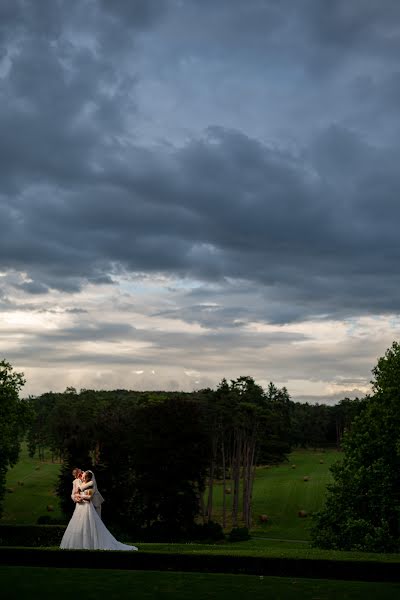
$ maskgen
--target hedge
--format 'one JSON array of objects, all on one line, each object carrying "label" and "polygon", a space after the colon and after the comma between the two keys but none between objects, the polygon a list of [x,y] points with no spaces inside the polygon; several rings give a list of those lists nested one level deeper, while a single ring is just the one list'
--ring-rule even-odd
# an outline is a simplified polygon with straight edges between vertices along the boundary
[{"label": "hedge", "polygon": [[2,524],[0,527],[0,546],[13,546],[36,547],[50,547],[59,546],[66,527],[58,525],[10,525]]},{"label": "hedge", "polygon": [[[210,542],[210,543],[224,539],[224,534],[220,525],[216,523],[211,522],[203,525],[194,525],[191,531],[185,535],[163,529],[162,524],[158,527],[151,527],[147,529],[138,530],[134,533],[113,527],[110,528],[111,532],[118,540],[129,543],[133,539],[143,542],[168,542],[187,541]],[[0,525],[0,546],[46,547],[50,547],[59,546],[66,526],[60,525],[39,524],[35,525],[5,525]]]},{"label": "hedge", "polygon": [[307,578],[400,582],[400,572],[398,563],[392,563],[312,559],[269,558],[263,557],[196,554],[175,554],[140,552],[140,544],[138,552],[98,551],[20,548],[0,548],[0,565],[82,568],[150,570],[154,571],[161,570],[224,573],[235,573],[270,576],[303,577]]}]

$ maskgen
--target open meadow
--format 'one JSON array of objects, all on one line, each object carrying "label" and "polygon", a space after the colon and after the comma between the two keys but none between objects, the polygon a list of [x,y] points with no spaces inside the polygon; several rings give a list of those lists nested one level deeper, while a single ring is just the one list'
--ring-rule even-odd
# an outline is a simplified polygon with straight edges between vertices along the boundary
[{"label": "open meadow", "polygon": [[[288,461],[276,466],[258,467],[256,475],[253,497],[253,525],[252,532],[255,536],[297,541],[305,541],[309,539],[309,529],[312,513],[319,509],[323,503],[326,486],[330,479],[329,466],[340,458],[340,453],[333,451],[321,451],[305,450],[293,452]],[[2,523],[34,524],[40,516],[48,515],[56,519],[62,518],[54,488],[60,468],[60,464],[51,462],[50,454],[43,463],[36,458],[30,458],[24,445],[18,464],[7,473],[7,488],[13,491],[6,494]],[[218,483],[215,487],[215,519],[220,521],[222,512],[222,485]],[[268,521],[263,524],[260,520],[260,515],[267,515]],[[306,511],[307,515],[304,519],[299,517],[299,511]],[[54,509],[48,512],[47,507]],[[228,530],[231,525],[228,521]]]},{"label": "open meadow", "polygon": [[[6,491],[3,516],[0,523],[21,524],[35,524],[40,516],[49,515],[53,518],[61,519],[62,515],[57,497],[54,491],[60,469],[60,463],[52,462],[50,453],[45,453],[45,461],[40,461],[35,457],[30,459],[25,443],[21,447],[20,461],[7,473],[6,486]],[[48,510],[49,506],[53,510]]]},{"label": "open meadow", "polygon": [[[294,452],[289,457],[288,462],[277,465],[259,467],[256,472],[253,495],[253,524],[252,531],[253,535],[289,540],[308,540],[311,515],[322,507],[324,501],[326,486],[331,479],[329,468],[333,463],[340,459],[341,454],[334,450],[324,451],[303,450]],[[216,485],[215,515],[217,520],[221,520],[222,502],[222,485]],[[268,519],[264,524],[260,519],[260,515],[266,515]],[[307,517],[299,517],[299,511],[306,511]]]}]

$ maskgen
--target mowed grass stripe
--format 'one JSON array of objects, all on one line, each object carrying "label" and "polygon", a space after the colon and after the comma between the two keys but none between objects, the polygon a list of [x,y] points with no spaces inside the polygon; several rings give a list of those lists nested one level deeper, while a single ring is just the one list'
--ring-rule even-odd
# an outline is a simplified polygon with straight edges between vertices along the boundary
[{"label": "mowed grass stripe", "polygon": [[58,600],[69,599],[77,593],[86,600],[96,600],[100,598],[134,598],[140,600],[159,598],[179,600],[217,598],[224,600],[250,597],[254,600],[269,598],[323,599],[328,600],[340,598],[344,600],[372,599],[389,600],[398,596],[400,592],[400,584],[325,580],[319,579],[303,579],[198,573],[160,572],[156,571],[136,572],[100,570],[16,567],[0,567],[0,576],[2,583],[2,599],[37,598],[44,600],[55,598]]}]

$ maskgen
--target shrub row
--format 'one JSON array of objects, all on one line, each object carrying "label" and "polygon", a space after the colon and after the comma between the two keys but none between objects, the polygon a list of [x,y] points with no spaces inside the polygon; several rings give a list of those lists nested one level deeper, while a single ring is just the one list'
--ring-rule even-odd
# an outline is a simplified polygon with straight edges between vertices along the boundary
[{"label": "shrub row", "polygon": [[13,546],[36,547],[46,547],[59,546],[66,526],[54,525],[0,525],[0,546]]},{"label": "shrub row", "polygon": [[138,552],[122,552],[67,550],[0,548],[0,564],[7,565],[53,567],[116,569],[185,571],[196,572],[234,573],[271,576],[370,581],[400,581],[400,572],[398,563],[387,563],[371,561],[353,561],[279,558],[206,554],[179,554],[140,552],[140,546]]},{"label": "shrub row", "polygon": [[[123,542],[137,541],[146,542],[183,542],[187,541],[198,542],[213,542],[225,539],[222,528],[218,523],[210,522],[205,524],[196,524],[190,531],[182,532],[172,530],[158,523],[148,529],[143,529],[135,531],[129,531],[112,527],[110,529],[116,538]],[[36,525],[0,525],[0,546],[48,547],[59,546],[66,527],[58,524],[38,524]],[[232,530],[233,538],[229,541],[240,541],[248,538],[248,530],[247,535],[243,537],[243,530]]]},{"label": "shrub row", "polygon": [[188,530],[182,530],[167,523],[157,521],[147,528],[134,529],[118,528],[111,525],[110,529],[117,539],[128,542],[133,539],[137,541],[148,542],[161,542],[174,543],[191,541],[192,542],[213,542],[225,539],[225,535],[220,524],[211,521],[203,524],[193,524]]}]

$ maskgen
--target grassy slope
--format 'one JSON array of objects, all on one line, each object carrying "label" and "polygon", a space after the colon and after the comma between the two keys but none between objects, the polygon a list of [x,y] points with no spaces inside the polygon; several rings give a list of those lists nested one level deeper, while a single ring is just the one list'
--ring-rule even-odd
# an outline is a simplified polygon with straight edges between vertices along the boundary
[{"label": "grassy slope", "polygon": [[[12,493],[6,492],[3,515],[1,522],[24,524],[36,523],[38,517],[42,515],[50,515],[56,518],[61,518],[58,499],[55,495],[54,490],[61,464],[51,462],[50,456],[43,462],[29,458],[26,446],[22,448],[19,462],[7,473],[7,488],[13,489]],[[51,512],[47,511],[47,505],[52,505],[55,510]],[[23,486],[17,483],[23,481]]]},{"label": "grassy slope", "polygon": [[140,599],[163,598],[180,599],[213,598],[226,599],[250,597],[254,600],[263,598],[330,599],[340,598],[350,600],[379,598],[383,600],[395,598],[400,594],[400,584],[372,583],[301,579],[236,575],[189,573],[106,571],[78,569],[35,568],[23,567],[0,567],[0,576],[2,583],[2,599],[39,597],[43,600],[55,597],[59,600],[66,599],[77,593],[86,600],[102,598],[133,598]]},{"label": "grassy slope", "polygon": [[[289,462],[278,466],[264,467],[257,468],[253,497],[253,528],[252,532],[256,535],[274,538],[301,540],[309,539],[310,518],[299,518],[298,514],[299,510],[306,510],[309,514],[320,509],[324,501],[326,485],[332,479],[329,470],[330,465],[340,459],[341,454],[335,451],[319,452],[307,451],[292,452]],[[218,520],[221,518],[222,496],[222,485],[217,485],[215,500],[216,509],[215,514]],[[269,518],[268,523],[262,524],[259,519],[260,514],[266,514]],[[303,476],[309,476],[309,481],[305,482]],[[293,470],[292,465],[297,465]]]},{"label": "grassy slope", "polygon": [[[264,467],[257,469],[253,499],[254,534],[266,537],[299,540],[305,540],[309,538],[308,530],[310,522],[310,518],[300,519],[297,512],[302,509],[310,513],[320,508],[323,503],[326,485],[330,479],[329,466],[341,456],[335,451],[326,452],[302,451],[291,454],[289,462],[278,466]],[[45,463],[29,457],[25,446],[18,464],[7,474],[7,486],[15,491],[6,495],[2,522],[27,524],[36,522],[39,516],[48,514],[56,518],[61,518],[58,501],[53,492],[59,470],[59,464],[51,462],[50,457]],[[222,486],[217,484],[215,494],[215,517],[221,519],[222,495]],[[259,514],[267,514],[271,520],[266,524],[260,524]],[[47,504],[53,505],[55,511],[47,513]],[[304,482],[304,475],[310,476],[310,481]],[[18,485],[18,481],[23,481],[23,486]],[[296,464],[295,470],[290,466]]]}]

